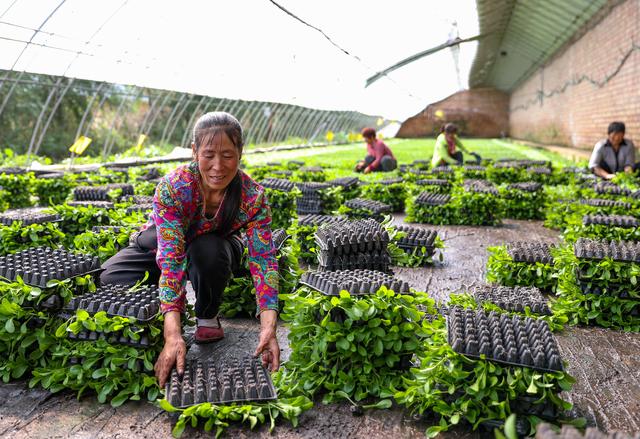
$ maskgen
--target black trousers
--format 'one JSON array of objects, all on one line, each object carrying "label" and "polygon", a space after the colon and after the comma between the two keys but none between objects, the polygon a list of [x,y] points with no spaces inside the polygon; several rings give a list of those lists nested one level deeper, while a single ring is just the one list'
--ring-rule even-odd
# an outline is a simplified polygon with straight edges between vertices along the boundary
[{"label": "black trousers", "polygon": [[[217,315],[223,297],[223,293],[234,272],[239,271],[244,250],[242,242],[238,236],[222,237],[215,234],[206,234],[196,237],[186,248],[187,268],[187,275],[196,293],[195,313],[197,318],[210,319]],[[132,285],[142,280],[146,272],[150,273],[144,283],[157,285],[160,277],[160,270],[157,265],[154,251],[157,247],[156,228],[150,228],[139,234],[132,239],[130,245],[117,253],[102,265],[103,271],[100,277],[101,284],[115,284]]]},{"label": "black trousers", "polygon": [[463,164],[464,161],[463,157],[463,153],[460,151],[456,151],[456,152],[450,155],[450,157],[456,160],[459,164]]}]

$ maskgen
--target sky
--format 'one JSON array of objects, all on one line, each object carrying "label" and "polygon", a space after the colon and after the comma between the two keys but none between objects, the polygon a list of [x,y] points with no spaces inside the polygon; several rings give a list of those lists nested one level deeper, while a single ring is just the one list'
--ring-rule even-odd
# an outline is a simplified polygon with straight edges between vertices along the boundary
[{"label": "sky", "polygon": [[[445,42],[452,32],[452,23],[456,22],[460,38],[475,36],[479,32],[475,0],[397,0],[393,1],[331,0],[314,1],[273,0],[309,24],[320,29],[325,35],[285,13],[269,0],[180,0],[0,0],[0,68],[138,85],[227,98],[279,102],[330,110],[352,110],[402,121],[430,104],[460,90],[452,51],[447,49],[403,67],[365,88],[367,78],[409,56]],[[465,89],[477,42],[459,45],[460,80]]]}]

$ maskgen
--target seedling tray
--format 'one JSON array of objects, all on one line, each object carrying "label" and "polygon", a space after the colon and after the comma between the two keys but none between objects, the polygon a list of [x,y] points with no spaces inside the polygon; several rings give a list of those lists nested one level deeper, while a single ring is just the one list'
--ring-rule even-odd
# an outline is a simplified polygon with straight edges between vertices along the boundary
[{"label": "seedling tray", "polygon": [[477,193],[486,193],[496,195],[498,195],[498,189],[490,182],[486,180],[474,179],[467,179],[462,182],[466,191]]},{"label": "seedling tray", "polygon": [[284,179],[268,178],[261,181],[260,183],[263,187],[284,192],[288,192],[292,191],[295,187],[294,183]]},{"label": "seedling tray", "polygon": [[551,175],[551,170],[546,167],[535,166],[531,167],[527,167],[526,172],[533,174],[542,175]]},{"label": "seedling tray", "polygon": [[624,209],[631,209],[631,204],[626,202],[604,199],[592,198],[594,199],[581,199],[580,202],[582,204],[591,206],[596,207],[620,207]]},{"label": "seedling tray", "polygon": [[402,184],[405,180],[401,177],[395,177],[397,178],[392,178],[369,182],[372,184],[390,185],[397,184]]},{"label": "seedling tray", "polygon": [[536,287],[510,287],[486,285],[475,289],[473,295],[477,303],[481,305],[485,302],[492,303],[507,311],[525,313],[525,307],[529,307],[532,312],[541,315],[551,315],[547,300]]},{"label": "seedling tray", "polygon": [[423,186],[434,186],[447,187],[451,186],[451,182],[449,180],[443,179],[420,179],[416,181],[416,185]]},{"label": "seedling tray", "polygon": [[345,255],[378,250],[386,250],[390,238],[387,232],[383,226],[374,220],[370,219],[365,219],[341,223],[325,224],[319,227],[314,236],[320,250],[327,252],[331,255]]},{"label": "seedling tray", "polygon": [[103,311],[110,316],[116,316],[134,318],[138,321],[143,322],[147,322],[153,320],[158,316],[160,308],[158,289],[153,286],[142,286],[134,292],[130,291],[131,286],[111,284],[102,286],[94,293],[72,298],[68,304],[64,306],[61,312],[61,317],[67,318],[72,315],[78,310],[84,310],[91,314]]},{"label": "seedling tray", "polygon": [[538,191],[542,189],[542,184],[535,182],[522,182],[518,183],[513,183],[508,185],[507,188],[509,190],[516,190],[520,191],[533,193]]},{"label": "seedling tray", "polygon": [[113,202],[105,201],[97,201],[69,201],[66,203],[70,206],[91,207],[109,209],[113,209],[115,206]]},{"label": "seedling tray", "polygon": [[135,340],[121,334],[117,335],[113,333],[106,334],[101,332],[91,331],[84,329],[76,334],[70,331],[67,332],[67,339],[74,341],[89,341],[106,340],[108,343],[113,344],[124,345],[139,348],[146,349],[150,347],[150,342],[148,337],[145,333],[140,334],[140,340]]},{"label": "seedling tray", "polygon": [[119,189],[122,191],[121,195],[123,196],[134,195],[134,189],[131,184],[116,183],[100,186],[79,186],[74,189],[73,196],[75,201],[110,201],[109,196],[110,191]]},{"label": "seedling tray", "polygon": [[94,256],[71,253],[62,249],[53,249],[46,247],[33,247],[22,251],[0,257],[0,275],[12,281],[16,280],[17,276],[21,277],[26,284],[46,289],[46,284],[51,280],[63,280],[95,272],[100,269],[100,260]]},{"label": "seedling tray", "polygon": [[608,281],[604,281],[606,285],[603,289],[601,282],[600,284],[596,281],[585,280],[586,278],[580,277],[580,273],[577,269],[578,279],[578,285],[582,294],[602,295],[612,297],[616,297],[620,299],[635,300],[640,300],[638,297],[634,297],[629,294],[630,288],[625,285]]},{"label": "seedling tray", "polygon": [[444,205],[448,203],[451,199],[450,195],[446,194],[438,194],[426,191],[421,192],[415,200],[415,204],[421,205],[434,206]]},{"label": "seedling tray", "polygon": [[601,182],[596,183],[593,187],[596,193],[600,194],[619,195],[623,196],[630,195],[631,191],[625,188],[620,187],[613,183],[609,182],[605,182],[601,181]]},{"label": "seedling tray", "polygon": [[15,175],[20,174],[24,174],[27,172],[25,168],[13,167],[3,167],[1,168],[0,169],[0,174]]},{"label": "seedling tray", "polygon": [[335,296],[339,295],[340,291],[345,290],[354,296],[374,294],[383,286],[400,294],[410,294],[410,289],[409,284],[386,273],[365,269],[359,269],[355,270],[324,271],[307,271],[302,275],[300,283],[309,287],[327,296]]},{"label": "seedling tray", "polygon": [[513,366],[530,368],[546,372],[564,371],[557,343],[550,330],[547,322],[538,319],[524,318],[516,315],[500,314],[494,312],[476,311],[455,306],[449,309],[449,314],[447,320],[448,340],[454,351],[471,358],[480,359],[482,354],[488,360]]},{"label": "seedling tray", "polygon": [[308,195],[315,196],[320,196],[320,191],[326,189],[331,188],[332,185],[322,182],[296,182],[295,185],[303,194],[303,197]]},{"label": "seedling tray", "polygon": [[324,172],[323,168],[318,166],[303,166],[298,169],[299,172],[304,173],[320,173]]},{"label": "seedling tray", "polygon": [[336,186],[340,186],[344,189],[350,189],[359,186],[360,180],[356,177],[342,177],[340,178],[336,178],[327,182],[329,184]]},{"label": "seedling tray", "polygon": [[361,198],[354,198],[345,202],[345,204],[348,208],[356,210],[366,210],[370,212],[375,215],[390,214],[393,210],[392,206],[378,201]]},{"label": "seedling tray", "polygon": [[516,160],[515,162],[519,165],[525,167],[542,167],[551,168],[552,163],[550,162],[552,161],[544,160],[532,160],[525,159],[521,160]]},{"label": "seedling tray", "polygon": [[282,162],[272,161],[271,162],[267,162],[266,165],[267,166],[277,167],[281,167],[282,166]]},{"label": "seedling tray", "polygon": [[270,376],[258,359],[249,357],[241,360],[230,360],[226,362],[221,362],[211,359],[206,361],[198,360],[187,361],[182,380],[178,377],[177,371],[173,369],[165,390],[166,399],[176,408],[185,408],[202,403],[225,404],[256,401],[268,401],[277,399],[277,393]]},{"label": "seedling tray", "polygon": [[522,262],[532,264],[538,263],[553,265],[554,261],[553,257],[551,253],[551,249],[556,247],[554,245],[540,242],[523,242],[519,241],[517,242],[509,243],[507,246],[507,252],[514,262]]},{"label": "seedling tray", "polygon": [[280,250],[290,236],[287,233],[284,229],[278,229],[273,232],[272,237],[272,241],[276,250]]},{"label": "seedling tray", "polygon": [[285,177],[289,177],[293,175],[293,172],[289,170],[276,170],[272,171],[272,174]]},{"label": "seedling tray", "polygon": [[579,238],[574,246],[574,253],[577,258],[591,260],[601,260],[605,258],[611,258],[614,260],[622,262],[640,262],[640,242],[596,240],[583,238]]},{"label": "seedling tray", "polygon": [[153,202],[153,196],[143,195],[132,195],[134,196],[130,196],[124,197],[125,201],[131,202],[133,204],[152,204]]},{"label": "seedling tray", "polygon": [[624,228],[633,228],[638,227],[640,223],[635,217],[627,215],[606,215],[594,214],[592,215],[583,215],[582,221],[584,225],[602,225],[619,227]]},{"label": "seedling tray", "polygon": [[437,235],[437,231],[404,225],[401,225],[396,227],[398,231],[405,233],[405,236],[401,238],[397,241],[397,245],[402,249],[410,249],[424,247],[433,250],[434,242]]},{"label": "seedling tray", "polygon": [[132,230],[128,228],[120,226],[93,226],[91,230],[94,233],[99,233],[104,231],[109,232],[111,232],[115,234],[118,234],[122,232]]},{"label": "seedling tray", "polygon": [[487,171],[485,166],[477,165],[464,165],[463,168],[464,171],[483,172]]},{"label": "seedling tray", "polygon": [[382,250],[376,250],[366,253],[361,253],[346,255],[330,255],[326,252],[321,251],[318,255],[319,270],[326,271],[344,270],[367,269],[385,272],[390,272],[391,259],[386,249]]},{"label": "seedling tray", "polygon": [[431,174],[440,174],[449,175],[454,173],[454,169],[452,167],[448,166],[437,166],[431,169]]},{"label": "seedling tray", "polygon": [[342,217],[329,215],[311,214],[299,219],[299,226],[319,226],[323,224],[332,224],[349,222],[349,219]]},{"label": "seedling tray", "polygon": [[126,208],[126,214],[130,214],[134,212],[143,212],[152,211],[153,209],[153,204],[135,204]]},{"label": "seedling tray", "polygon": [[0,224],[9,226],[15,222],[22,222],[22,225],[42,224],[52,222],[57,222],[61,220],[61,217],[57,214],[48,213],[42,208],[25,208],[21,209],[8,210],[0,214]]}]

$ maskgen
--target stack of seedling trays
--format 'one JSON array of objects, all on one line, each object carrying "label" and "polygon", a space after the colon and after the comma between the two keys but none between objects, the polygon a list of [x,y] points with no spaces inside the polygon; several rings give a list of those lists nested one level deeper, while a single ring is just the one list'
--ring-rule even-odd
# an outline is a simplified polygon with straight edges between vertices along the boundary
[{"label": "stack of seedling trays", "polygon": [[410,167],[414,167],[415,168],[424,170],[428,170],[431,164],[430,161],[426,160],[415,160],[409,164]]},{"label": "stack of seedling trays", "polygon": [[408,193],[406,184],[403,184],[405,180],[401,177],[394,178],[389,178],[381,180],[371,181],[361,189],[362,198],[374,200],[391,206],[394,212],[404,212],[404,203]]},{"label": "stack of seedling trays", "polygon": [[49,213],[43,208],[24,208],[11,210],[0,213],[0,224],[7,226],[9,226],[16,222],[21,222],[23,226],[35,224],[40,224],[60,221],[60,215],[53,213]]},{"label": "stack of seedling trays", "polygon": [[318,227],[323,224],[329,224],[344,223],[349,221],[348,218],[336,216],[312,214],[300,218],[297,233],[298,233],[297,240],[300,245],[300,258],[305,262],[311,264],[317,263],[317,255],[310,249],[315,248],[315,240],[314,235]]},{"label": "stack of seedling trays", "polygon": [[[448,341],[454,352],[478,361],[487,361],[508,368],[522,368],[534,371],[540,380],[545,375],[551,376],[564,372],[564,367],[557,343],[548,325],[544,320],[501,313],[464,309],[456,306],[449,309],[447,321]],[[556,383],[553,387],[545,389],[542,395],[538,387],[531,395],[528,390],[519,394],[500,395],[509,403],[511,413],[527,416],[531,415],[552,421],[561,415],[560,410],[547,395],[549,391],[558,394],[562,391]],[[489,421],[490,426],[499,425],[494,421]],[[552,383],[557,379],[551,378]]]},{"label": "stack of seedling trays", "polygon": [[74,201],[112,201],[109,194],[111,191],[120,190],[122,197],[134,195],[134,189],[131,184],[116,183],[100,186],[80,186],[75,188],[73,192]]},{"label": "stack of seedling trays", "polygon": [[492,183],[486,180],[478,179],[467,179],[463,181],[463,186],[466,191],[475,193],[480,194],[485,194],[498,195],[498,190],[496,186]]},{"label": "stack of seedling trays", "polygon": [[592,214],[587,214],[582,217],[582,224],[569,224],[564,232],[565,241],[572,242],[581,237],[585,238],[606,239],[629,241],[636,241],[640,240],[640,230],[638,227],[640,223],[637,218],[627,215],[611,215],[596,213]]},{"label": "stack of seedling trays", "polygon": [[266,188],[279,191],[286,192],[290,192],[295,188],[295,184],[285,179],[272,178],[268,178],[260,181],[260,185]]},{"label": "stack of seedling trays", "polygon": [[617,227],[628,228],[635,228],[639,226],[640,222],[635,217],[626,215],[605,215],[595,214],[591,215],[590,214],[583,216],[582,221],[584,225],[600,225]]},{"label": "stack of seedling trays", "polygon": [[[585,294],[613,296],[622,299],[629,299],[636,300],[640,298],[640,283],[632,281],[631,277],[634,276],[640,263],[640,242],[596,240],[581,238],[575,243],[574,253],[578,260],[576,271],[577,279],[581,292]],[[634,306],[634,315],[640,314],[640,306]],[[613,267],[607,260],[611,260],[617,267]],[[636,305],[640,305],[639,300]]]},{"label": "stack of seedling trays", "polygon": [[332,187],[330,184],[319,182],[305,182],[301,183],[295,183],[296,187],[302,192],[302,197],[297,200],[297,214],[320,214],[324,212],[325,208],[325,199],[326,195],[322,192]]},{"label": "stack of seedling trays", "polygon": [[524,314],[527,308],[533,313],[539,315],[552,315],[546,299],[537,287],[523,287],[521,286],[513,287],[486,285],[473,290],[473,296],[477,304],[481,306],[486,303],[491,303],[506,311],[514,313]]},{"label": "stack of seedling trays", "polygon": [[607,208],[619,208],[625,210],[629,210],[632,208],[631,203],[626,202],[622,201],[605,199],[592,198],[578,200],[581,204],[593,207],[609,209]]},{"label": "stack of seedling trays", "polygon": [[415,204],[422,206],[442,206],[448,204],[451,198],[449,194],[437,194],[427,191],[423,191],[425,192],[421,192],[415,200]]},{"label": "stack of seedling trays", "polygon": [[462,174],[465,178],[469,178],[480,179],[486,178],[486,167],[481,165],[463,165],[462,168]]},{"label": "stack of seedling trays", "polygon": [[426,265],[430,263],[436,249],[435,242],[437,235],[437,231],[404,225],[397,226],[397,230],[405,235],[397,240],[396,245],[408,255],[412,257],[418,257],[422,258],[422,265]]},{"label": "stack of seedling trays", "polygon": [[327,183],[333,186],[341,187],[344,199],[350,199],[354,198],[358,196],[360,191],[360,182],[359,178],[355,177],[341,177],[328,181]]},{"label": "stack of seedling trays", "polygon": [[315,233],[316,246],[319,250],[318,255],[319,269],[323,271],[366,269],[388,272],[391,261],[387,248],[390,238],[384,227],[373,219],[351,221],[347,223],[327,224],[320,226]]},{"label": "stack of seedling trays", "polygon": [[269,373],[264,368],[259,359],[248,357],[241,359],[188,359],[185,367],[183,376],[179,377],[177,371],[173,369],[165,390],[165,398],[173,407],[182,409],[205,403],[209,403],[219,405],[277,400],[277,394]]},{"label": "stack of seedling trays", "polygon": [[556,246],[541,242],[528,242],[522,241],[509,243],[505,246],[489,247],[490,256],[487,265],[487,279],[491,282],[495,282],[505,286],[534,286],[545,292],[554,292],[557,284],[554,274],[554,258],[551,252]]},{"label": "stack of seedling trays", "polygon": [[436,166],[430,170],[430,173],[438,178],[449,179],[451,180],[455,178],[455,172],[453,168],[454,167],[446,166]]},{"label": "stack of seedling trays", "polygon": [[452,197],[448,194],[438,193],[427,191],[423,191],[417,197],[410,199],[407,205],[407,216],[405,221],[410,222],[426,223],[431,224],[452,224],[455,220],[455,210],[450,203]]},{"label": "stack of seedling trays", "polygon": [[4,167],[0,168],[0,174],[15,175],[25,174],[27,172],[26,169],[17,167]]},{"label": "stack of seedling trays", "polygon": [[297,170],[295,174],[298,180],[309,182],[322,182],[326,180],[326,175],[322,167],[316,166],[302,166]]},{"label": "stack of seedling trays", "polygon": [[74,207],[90,207],[104,209],[113,209],[115,206],[114,202],[106,201],[88,200],[86,201],[69,201],[65,203],[68,205]]},{"label": "stack of seedling trays", "polygon": [[308,271],[303,274],[301,278],[300,283],[309,287],[325,295],[332,296],[338,296],[341,291],[346,291],[353,296],[374,294],[383,286],[400,294],[410,294],[410,289],[409,284],[404,281],[395,278],[391,275],[383,272],[366,269],[357,269],[353,270],[323,271]]},{"label": "stack of seedling trays", "polygon": [[539,192],[542,188],[542,184],[538,182],[520,182],[518,183],[513,183],[508,185],[507,188],[509,190],[514,190],[526,192]]},{"label": "stack of seedling trays", "polygon": [[383,219],[385,215],[391,214],[393,212],[393,208],[391,205],[378,201],[362,198],[354,198],[345,202],[345,206],[350,209],[348,215],[355,218],[373,218],[379,221]]},{"label": "stack of seedling trays", "polygon": [[284,229],[276,229],[272,234],[272,240],[274,247],[276,250],[280,250],[281,248],[289,237],[290,237]]},{"label": "stack of seedling trays", "polygon": [[551,175],[551,170],[547,167],[537,166],[534,166],[526,168],[526,172],[530,174],[549,176]]},{"label": "stack of seedling trays", "polygon": [[446,193],[450,192],[452,186],[450,180],[442,179],[418,179],[415,183],[421,190],[425,190],[429,192],[442,193]]},{"label": "stack of seedling trays", "polygon": [[293,175],[293,171],[289,170],[274,170],[273,172],[272,170],[272,174],[277,176],[280,177],[290,177]]},{"label": "stack of seedling trays", "polygon": [[545,196],[542,190],[542,184],[538,182],[521,182],[508,184],[505,190],[501,190],[505,204],[505,214],[506,218],[531,220],[544,218],[544,214]]},{"label": "stack of seedling trays", "polygon": [[607,195],[619,197],[620,196],[629,196],[631,193],[631,191],[625,188],[623,188],[613,183],[606,181],[601,181],[592,186],[595,192],[600,195]]}]

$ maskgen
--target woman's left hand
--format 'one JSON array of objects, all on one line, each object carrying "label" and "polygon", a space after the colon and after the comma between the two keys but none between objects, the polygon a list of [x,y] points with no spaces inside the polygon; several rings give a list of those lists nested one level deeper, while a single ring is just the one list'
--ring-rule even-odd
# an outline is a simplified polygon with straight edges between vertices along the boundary
[{"label": "woman's left hand", "polygon": [[279,368],[280,362],[280,350],[276,335],[277,323],[277,312],[274,310],[263,310],[260,314],[260,321],[261,327],[258,346],[254,354],[255,358],[262,354],[262,363],[265,368],[275,371]]},{"label": "woman's left hand", "polygon": [[364,174],[367,174],[371,172],[371,169],[368,165],[364,170]]}]

